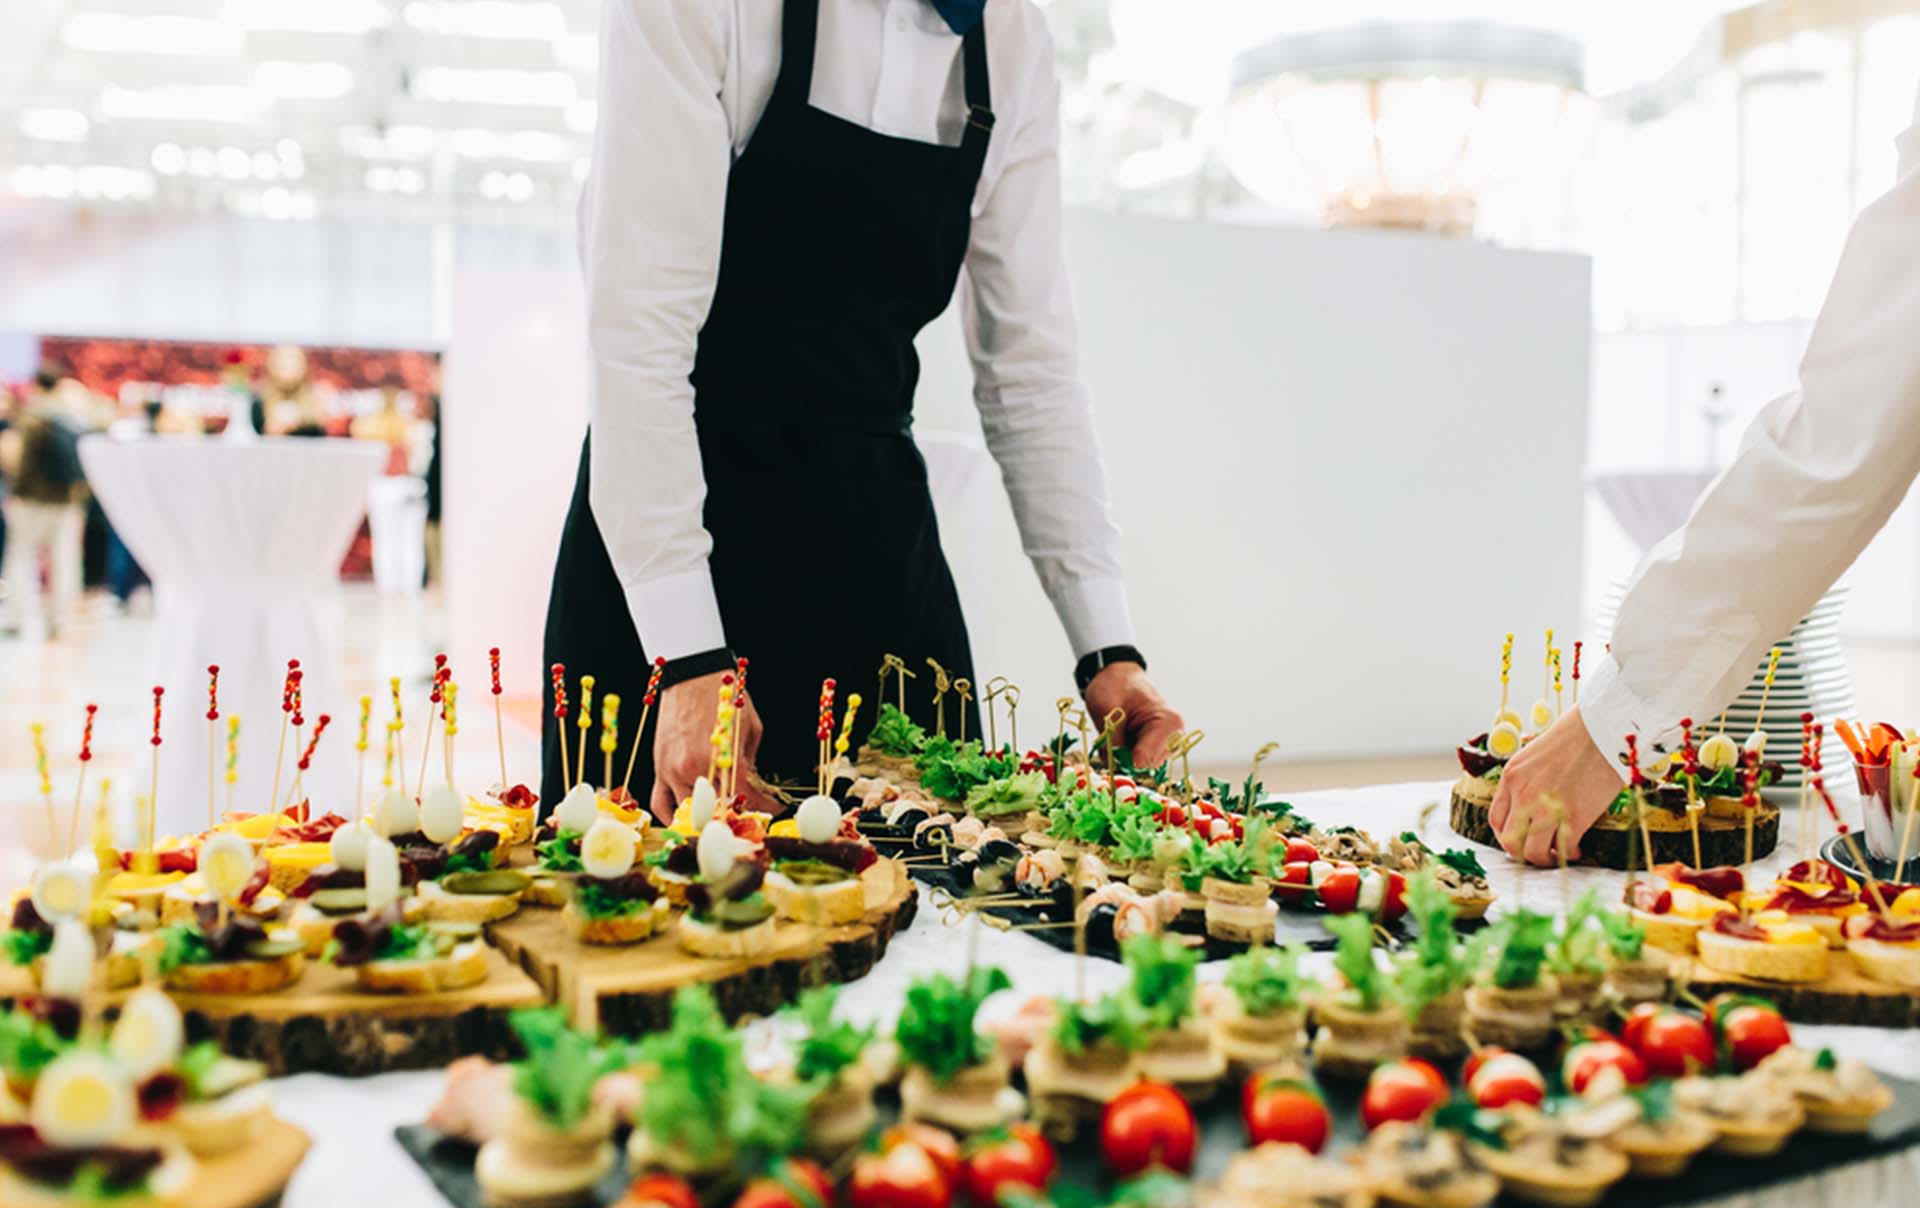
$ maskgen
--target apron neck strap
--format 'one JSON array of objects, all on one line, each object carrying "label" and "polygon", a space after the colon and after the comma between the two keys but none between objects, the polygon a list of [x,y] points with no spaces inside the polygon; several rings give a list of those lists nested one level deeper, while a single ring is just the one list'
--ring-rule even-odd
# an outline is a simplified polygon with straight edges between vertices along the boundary
[{"label": "apron neck strap", "polygon": [[776,98],[788,104],[803,107],[809,104],[816,46],[819,0],[785,0],[782,27],[782,53],[774,90]]},{"label": "apron neck strap", "polygon": [[995,116],[992,110],[985,33],[986,22],[983,18],[963,37],[964,93],[968,109],[968,118],[961,148],[969,158],[984,158],[986,143],[995,123]]}]

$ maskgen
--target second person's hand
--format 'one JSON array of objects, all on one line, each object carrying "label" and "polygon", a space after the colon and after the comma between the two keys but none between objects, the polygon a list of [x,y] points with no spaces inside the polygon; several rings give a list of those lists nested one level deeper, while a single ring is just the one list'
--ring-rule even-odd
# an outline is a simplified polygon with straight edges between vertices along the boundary
[{"label": "second person's hand", "polygon": [[[1556,846],[1569,861],[1579,858],[1579,840],[1606,811],[1623,786],[1622,778],[1592,741],[1575,705],[1524,747],[1507,763],[1489,811],[1489,820],[1500,845],[1510,855],[1541,867],[1554,864]],[[1556,805],[1564,812],[1564,829],[1560,825]]]},{"label": "second person's hand", "polygon": [[[722,680],[728,673],[718,672],[674,685],[661,693],[658,729],[654,741],[654,781],[651,799],[652,813],[664,823],[671,821],[677,805],[691,793],[695,780],[707,775],[713,759],[712,739]],[[771,810],[771,805],[753,785],[755,760],[763,728],[749,693],[737,715],[737,779],[752,808]]]}]

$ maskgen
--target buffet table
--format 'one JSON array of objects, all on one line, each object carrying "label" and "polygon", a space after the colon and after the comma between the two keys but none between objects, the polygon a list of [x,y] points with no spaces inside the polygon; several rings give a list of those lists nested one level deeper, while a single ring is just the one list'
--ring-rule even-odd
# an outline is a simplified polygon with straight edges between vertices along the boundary
[{"label": "buffet table", "polygon": [[[368,483],[385,462],[384,444],[344,440],[275,438],[247,441],[195,438],[89,436],[79,446],[88,481],[112,524],[152,581],[157,614],[146,673],[178,694],[165,701],[158,833],[188,832],[205,824],[208,767],[205,707],[188,686],[206,684],[208,664],[221,665],[221,699],[246,713],[235,805],[256,810],[271,792],[278,720],[266,711],[279,696],[285,658],[299,657],[305,673],[305,699],[320,707],[340,707],[337,642],[328,606],[338,598],[338,567],[366,509]],[[351,800],[346,760],[318,761],[308,786],[318,800]],[[125,725],[144,725],[144,717],[123,719]]]},{"label": "buffet table", "polygon": [[[278,1082],[277,1110],[312,1135],[313,1149],[287,1191],[286,1208],[325,1208],[354,1201],[428,1207],[444,1201],[392,1138],[393,1127],[420,1122],[440,1092],[444,1077],[438,1072],[388,1074],[357,1080],[305,1074]],[[891,1021],[911,977],[935,971],[960,969],[970,945],[981,963],[998,964],[1010,975],[1015,989],[996,1005],[1008,1010],[1030,994],[1072,994],[1081,978],[1085,993],[1100,993],[1122,984],[1125,971],[1114,962],[1088,958],[1081,969],[1071,957],[1029,936],[994,930],[969,917],[963,931],[950,929],[922,889],[922,908],[911,928],[897,935],[873,973],[850,989],[842,1003],[850,1016]],[[1293,798],[1299,811],[1321,823],[1354,823],[1382,835],[1413,829],[1437,847],[1460,845],[1448,830],[1444,804],[1446,783],[1417,783],[1300,794]],[[1887,1204],[1905,1202],[1920,1181],[1920,1154],[1911,1151],[1902,1157],[1863,1163],[1724,1203],[1802,1208],[1807,1203]],[[1831,1047],[1897,1077],[1920,1080],[1920,1031],[1794,1025],[1798,1044]],[[1559,909],[1562,890],[1559,874],[1551,870],[1519,870],[1502,854],[1482,848],[1480,855],[1503,905],[1518,901],[1543,910]],[[1577,868],[1568,872],[1566,892],[1574,896],[1595,885],[1618,887],[1622,873]],[[1784,849],[1760,865],[1770,871],[1792,860]],[[1312,968],[1324,969],[1330,956],[1311,953]],[[1220,977],[1222,965],[1203,966],[1202,976]],[[1797,821],[1783,823],[1783,834],[1797,834]]]}]

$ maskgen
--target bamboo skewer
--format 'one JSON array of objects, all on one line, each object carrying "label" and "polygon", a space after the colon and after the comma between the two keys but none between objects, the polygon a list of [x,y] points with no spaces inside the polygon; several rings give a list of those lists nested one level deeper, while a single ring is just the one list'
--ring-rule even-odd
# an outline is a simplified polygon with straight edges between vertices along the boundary
[{"label": "bamboo skewer", "polygon": [[444,686],[447,681],[446,654],[440,653],[434,657],[435,667],[431,681],[430,706],[426,721],[426,725],[419,776],[417,780],[415,796],[417,800],[424,797],[424,785],[433,743],[433,726],[444,697]]},{"label": "bamboo skewer", "polygon": [[[1683,776],[1687,791],[1686,810],[1691,836],[1694,868],[1699,870],[1703,861],[1699,827],[1699,815],[1705,807],[1697,798],[1698,751],[1692,740],[1693,720],[1689,717],[1681,720],[1683,740],[1682,754],[1683,760]],[[1651,868],[1651,851],[1647,856]]]},{"label": "bamboo skewer", "polygon": [[283,685],[282,710],[282,725],[277,749],[274,776],[267,806],[268,811],[277,811],[288,727],[293,708],[294,690],[300,674],[298,659],[290,659]]},{"label": "bamboo skewer", "polygon": [[565,727],[568,714],[568,703],[565,680],[566,669],[564,664],[555,662],[550,669],[556,738],[562,763],[562,790],[570,789],[572,780],[569,764],[568,743]]},{"label": "bamboo skewer", "polygon": [[216,821],[216,789],[218,758],[218,724],[219,714],[217,698],[219,666],[210,664],[208,668],[209,678],[207,719],[208,723],[208,765],[207,808],[208,830],[212,829]]},{"label": "bamboo skewer", "polygon": [[355,747],[357,753],[356,765],[355,820],[364,815],[364,790],[365,768],[371,712],[371,695],[362,695],[359,702],[361,710]]},{"label": "bamboo skewer", "polygon": [[85,718],[81,748],[78,757],[80,766],[76,783],[75,806],[69,825],[65,856],[71,859],[77,838],[77,821],[82,807],[87,767],[92,760],[91,739],[95,717],[99,708],[96,704],[90,703],[85,706]]},{"label": "bamboo skewer", "polygon": [[226,813],[231,814],[233,810],[233,797],[237,780],[238,743],[241,726],[241,717],[237,714],[229,714],[227,719],[226,762],[224,777]]},{"label": "bamboo skewer", "polygon": [[622,795],[631,800],[629,787],[639,750],[643,742],[650,712],[657,698],[658,686],[666,664],[664,657],[656,657],[647,685],[639,721],[635,731],[625,774],[621,783]]},{"label": "bamboo skewer", "polygon": [[587,673],[579,677],[580,704],[576,719],[576,727],[578,731],[578,753],[575,762],[576,784],[587,782],[586,759],[588,732],[592,725],[593,692],[597,678]]},{"label": "bamboo skewer", "polygon": [[60,841],[52,794],[52,786],[45,744],[45,725],[40,722],[33,722],[30,727],[35,754],[38,791],[42,798],[49,832],[49,859],[53,858],[60,852]]},{"label": "bamboo skewer", "polygon": [[749,664],[746,657],[737,657],[734,687],[732,724],[728,749],[732,759],[727,775],[726,798],[730,803],[737,799],[737,784],[740,767],[742,763],[739,734],[747,703],[745,687]]},{"label": "bamboo skewer", "polygon": [[502,685],[500,671],[500,647],[489,648],[489,659],[493,710],[496,722],[496,741],[500,772],[499,786],[503,801],[509,786],[504,749],[504,729],[501,708]]},{"label": "bamboo skewer", "polygon": [[152,689],[153,701],[151,748],[151,777],[144,839],[146,852],[151,856],[155,842],[155,826],[154,821],[157,810],[160,750],[161,746],[162,702],[164,687],[157,685]]}]

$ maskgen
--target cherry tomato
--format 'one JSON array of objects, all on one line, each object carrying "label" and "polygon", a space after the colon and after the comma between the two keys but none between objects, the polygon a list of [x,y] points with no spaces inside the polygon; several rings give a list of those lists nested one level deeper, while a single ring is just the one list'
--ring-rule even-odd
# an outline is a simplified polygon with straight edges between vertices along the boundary
[{"label": "cherry tomato", "polygon": [[1518,1054],[1502,1051],[1486,1056],[1484,1050],[1468,1063],[1473,1066],[1473,1072],[1466,1080],[1468,1094],[1475,1104],[1481,1108],[1494,1109],[1517,1103],[1539,1106],[1545,1099],[1545,1080],[1533,1062]]},{"label": "cherry tomato", "polygon": [[1310,876],[1310,863],[1300,861],[1290,861],[1284,865],[1274,884],[1274,894],[1282,903],[1295,904],[1304,903],[1312,892],[1309,882]]},{"label": "cherry tomato", "polygon": [[1638,1052],[1643,1050],[1645,1032],[1652,1021],[1670,1008],[1660,1003],[1647,1002],[1636,1005],[1625,1016],[1620,1032],[1623,1043]]},{"label": "cherry tomato", "polygon": [[1774,1007],[1760,1000],[1730,994],[1718,996],[1708,1003],[1708,1018],[1713,1021],[1718,1053],[1725,1065],[1738,1072],[1743,1072],[1755,1066],[1768,1055],[1790,1043],[1790,1033],[1786,1022]]},{"label": "cherry tomato", "polygon": [[1361,1101],[1362,1120],[1369,1131],[1388,1121],[1418,1122],[1444,1103],[1448,1096],[1445,1081],[1425,1061],[1388,1062],[1375,1068],[1369,1079]]},{"label": "cherry tomato", "polygon": [[1196,1123],[1190,1106],[1176,1090],[1164,1084],[1142,1081],[1124,1090],[1107,1104],[1102,1117],[1100,1133],[1102,1152],[1109,1167],[1124,1178],[1157,1167],[1164,1167],[1182,1175],[1190,1171],[1196,1144]]},{"label": "cherry tomato", "polygon": [[1318,888],[1321,904],[1329,913],[1342,914],[1351,912],[1357,904],[1360,886],[1360,876],[1356,867],[1350,864],[1337,864],[1321,882]]},{"label": "cherry tomato", "polygon": [[1248,1078],[1243,1099],[1243,1117],[1249,1144],[1255,1146],[1268,1142],[1287,1142],[1299,1145],[1314,1154],[1321,1151],[1330,1133],[1330,1116],[1323,1100],[1315,1087],[1297,1080],[1271,1077],[1256,1073]]},{"label": "cherry tomato", "polygon": [[1381,923],[1392,923],[1405,915],[1407,908],[1405,897],[1406,887],[1405,877],[1398,871],[1390,871],[1385,874],[1387,879],[1379,909],[1376,916]]},{"label": "cherry tomato", "polygon": [[1626,1033],[1626,1045],[1642,1058],[1650,1075],[1665,1078],[1676,1078],[1715,1068],[1717,1056],[1711,1031],[1702,1019],[1668,1008],[1658,1008],[1643,1016],[1638,1010],[1629,1017]]},{"label": "cherry tomato", "polygon": [[633,1183],[617,1204],[615,1208],[700,1208],[697,1197],[688,1183],[677,1177],[661,1174],[641,1177]]},{"label": "cherry tomato", "polygon": [[750,1182],[734,1202],[733,1208],[832,1208],[834,1201],[833,1184],[821,1167],[807,1159],[783,1159],[775,1164],[766,1175]]},{"label": "cherry tomato", "polygon": [[1164,825],[1173,828],[1182,828],[1186,825],[1187,819],[1186,811],[1179,805],[1169,801],[1162,807],[1160,817]]},{"label": "cherry tomato", "polygon": [[1463,1085],[1470,1085],[1480,1068],[1493,1057],[1507,1053],[1509,1050],[1499,1046],[1487,1045],[1472,1051],[1465,1060],[1462,1066],[1460,1076]]},{"label": "cherry tomato", "polygon": [[878,1143],[878,1151],[885,1154],[903,1145],[918,1145],[934,1163],[949,1186],[957,1189],[962,1160],[958,1142],[952,1134],[938,1127],[921,1123],[908,1122],[894,1125],[883,1132]]},{"label": "cherry tomato", "polygon": [[967,1197],[979,1208],[1000,1208],[1002,1191],[1018,1188],[1036,1192],[1044,1191],[1051,1183],[1058,1169],[1058,1161],[1052,1146],[1038,1130],[1025,1123],[1016,1123],[1007,1127],[1004,1134],[991,1137],[969,1148],[964,1160],[961,1183]]},{"label": "cherry tomato", "polygon": [[1580,1095],[1604,1079],[1617,1078],[1629,1086],[1643,1085],[1647,1077],[1646,1065],[1637,1054],[1619,1041],[1606,1039],[1581,1042],[1570,1048],[1563,1060],[1562,1071],[1563,1082],[1573,1094]]},{"label": "cherry tomato", "polygon": [[902,1143],[887,1151],[864,1154],[856,1159],[849,1181],[849,1203],[852,1208],[949,1208],[953,1199],[952,1185],[926,1150],[914,1143]]},{"label": "cherry tomato", "polygon": [[1302,838],[1296,837],[1287,837],[1284,861],[1288,863],[1302,862],[1309,864],[1321,857],[1313,844]]}]

